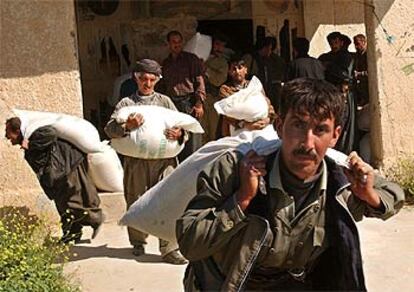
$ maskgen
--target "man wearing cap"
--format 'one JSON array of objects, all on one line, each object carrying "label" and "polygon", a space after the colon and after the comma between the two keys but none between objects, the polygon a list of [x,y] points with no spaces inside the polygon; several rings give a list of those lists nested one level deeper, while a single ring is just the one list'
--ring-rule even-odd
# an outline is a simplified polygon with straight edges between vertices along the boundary
[{"label": "man wearing cap", "polygon": [[[110,119],[105,128],[106,134],[111,138],[118,138],[127,135],[129,132],[138,128],[145,122],[141,114],[134,114],[130,115],[125,123],[118,123],[116,119],[118,111],[123,107],[139,105],[149,105],[160,106],[177,111],[170,98],[166,96],[154,91],[154,87],[161,77],[161,67],[156,61],[148,59],[143,59],[137,63],[132,73],[132,77],[138,85],[138,90],[133,94],[120,100],[116,106],[114,111]],[[126,156],[124,158],[124,194],[128,208],[142,195],[159,181],[172,172],[177,165],[177,158],[155,159],[143,159]],[[177,250],[177,246],[159,238],[159,248],[164,261],[173,264],[185,264],[186,260],[181,256]],[[147,234],[132,228],[128,228],[128,232],[130,243],[134,246],[133,254],[139,256],[144,254]],[[181,143],[184,143],[185,134],[183,130],[179,128],[172,128],[165,131],[165,136],[171,140],[177,140]]]}]

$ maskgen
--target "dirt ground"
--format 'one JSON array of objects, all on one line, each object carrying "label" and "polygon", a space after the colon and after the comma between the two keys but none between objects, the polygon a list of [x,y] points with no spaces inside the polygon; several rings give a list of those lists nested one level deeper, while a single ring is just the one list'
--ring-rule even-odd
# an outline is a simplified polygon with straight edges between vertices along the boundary
[{"label": "dirt ground", "polygon": [[[66,268],[66,272],[81,286],[83,291],[100,292],[129,291],[182,291],[182,279],[184,274],[185,266],[176,266],[162,263],[158,250],[158,243],[156,238],[150,236],[146,255],[139,257],[133,256],[127,239],[126,227],[117,226],[115,222],[105,223],[102,230],[95,240],[91,243],[86,240],[82,243],[72,248],[74,255]],[[366,280],[368,291],[412,291],[414,283],[414,208],[405,208],[397,215],[385,222],[374,219],[366,219],[358,225],[360,232]],[[85,234],[84,238],[89,238],[90,234]]]}]

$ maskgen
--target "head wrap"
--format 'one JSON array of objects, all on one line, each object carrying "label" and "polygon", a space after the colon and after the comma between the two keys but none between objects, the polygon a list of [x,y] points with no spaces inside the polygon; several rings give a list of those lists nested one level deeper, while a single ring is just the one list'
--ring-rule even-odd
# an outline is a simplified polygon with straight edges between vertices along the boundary
[{"label": "head wrap", "polygon": [[161,72],[162,74],[161,67],[156,61],[149,59],[142,59],[136,63],[136,67],[134,71],[135,72],[150,73],[155,75],[159,77],[161,77]]}]

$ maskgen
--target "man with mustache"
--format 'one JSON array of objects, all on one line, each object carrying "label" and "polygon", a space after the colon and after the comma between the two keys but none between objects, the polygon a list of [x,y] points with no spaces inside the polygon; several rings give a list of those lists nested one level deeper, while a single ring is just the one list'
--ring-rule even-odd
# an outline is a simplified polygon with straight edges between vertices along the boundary
[{"label": "man with mustache", "polygon": [[[156,61],[148,59],[144,59],[137,62],[132,74],[132,79],[137,83],[138,89],[135,93],[128,97],[121,99],[115,107],[115,110],[105,128],[106,134],[111,138],[119,138],[138,128],[145,123],[142,115],[138,114],[131,114],[125,123],[118,123],[116,119],[118,111],[124,107],[138,105],[153,105],[168,108],[173,110],[177,110],[170,98],[164,95],[154,91],[154,87],[161,77],[161,67]],[[142,159],[128,156],[124,156],[124,194],[128,208],[142,195],[159,181],[171,173],[177,165],[177,158],[153,159]],[[163,261],[173,264],[185,264],[186,260],[181,256],[177,250],[177,246],[162,239],[159,239],[159,247]],[[147,234],[143,232],[132,228],[128,228],[129,241],[133,247],[133,255],[140,256],[145,253],[145,249]],[[165,131],[166,138],[170,140],[177,140],[181,143],[184,143],[184,131],[180,128],[172,128]]]},{"label": "man with mustache", "polygon": [[[200,121],[204,114],[204,104],[206,97],[204,74],[202,66],[202,61],[194,54],[183,51],[183,35],[178,31],[170,31],[167,35],[167,42],[170,53],[167,58],[163,60],[162,64],[163,70],[163,78],[157,87],[159,92],[163,93],[169,96],[179,111],[193,116]],[[186,144],[183,150],[178,157],[181,162],[202,146],[202,134],[189,134],[189,140]]]},{"label": "man with mustache", "polygon": [[331,84],[320,80],[299,78],[287,83],[282,90],[281,101],[276,122],[278,133],[282,140],[282,146],[268,157],[262,157],[251,151],[244,156],[237,152],[228,152],[201,171],[198,180],[198,193],[188,205],[182,217],[177,221],[176,234],[181,252],[189,261],[184,282],[186,291],[224,291],[259,290],[263,291],[288,290],[366,290],[364,279],[359,239],[355,222],[366,216],[386,219],[399,211],[404,199],[404,194],[400,187],[376,175],[373,169],[354,153],[349,156],[349,172],[325,157],[327,149],[334,146],[340,134],[343,106],[338,90]]}]

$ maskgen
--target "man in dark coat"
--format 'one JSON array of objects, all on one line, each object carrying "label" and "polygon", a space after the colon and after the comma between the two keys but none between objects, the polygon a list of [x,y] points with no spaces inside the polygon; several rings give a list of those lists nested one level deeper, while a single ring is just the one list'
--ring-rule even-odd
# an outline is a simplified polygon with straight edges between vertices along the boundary
[{"label": "man in dark coat", "polygon": [[305,38],[296,38],[293,42],[293,51],[294,59],[289,65],[287,75],[287,80],[291,80],[303,77],[321,80],[324,80],[324,67],[320,61],[308,55],[309,47],[310,46],[309,41]]},{"label": "man in dark coat", "polygon": [[21,121],[17,116],[6,120],[6,132],[5,137],[10,140],[13,145],[21,145],[25,152],[25,159],[36,174],[42,188],[49,199],[54,200],[58,212],[61,218],[62,230],[63,233],[61,241],[65,243],[72,241],[79,242],[82,237],[82,226],[91,226],[93,230],[92,238],[94,239],[103,221],[102,211],[99,207],[100,201],[95,185],[91,181],[87,173],[88,166],[86,158],[86,154],[82,152],[72,144],[64,140],[58,138],[56,131],[52,126],[45,126],[38,129],[26,140],[23,137],[21,129]]}]

